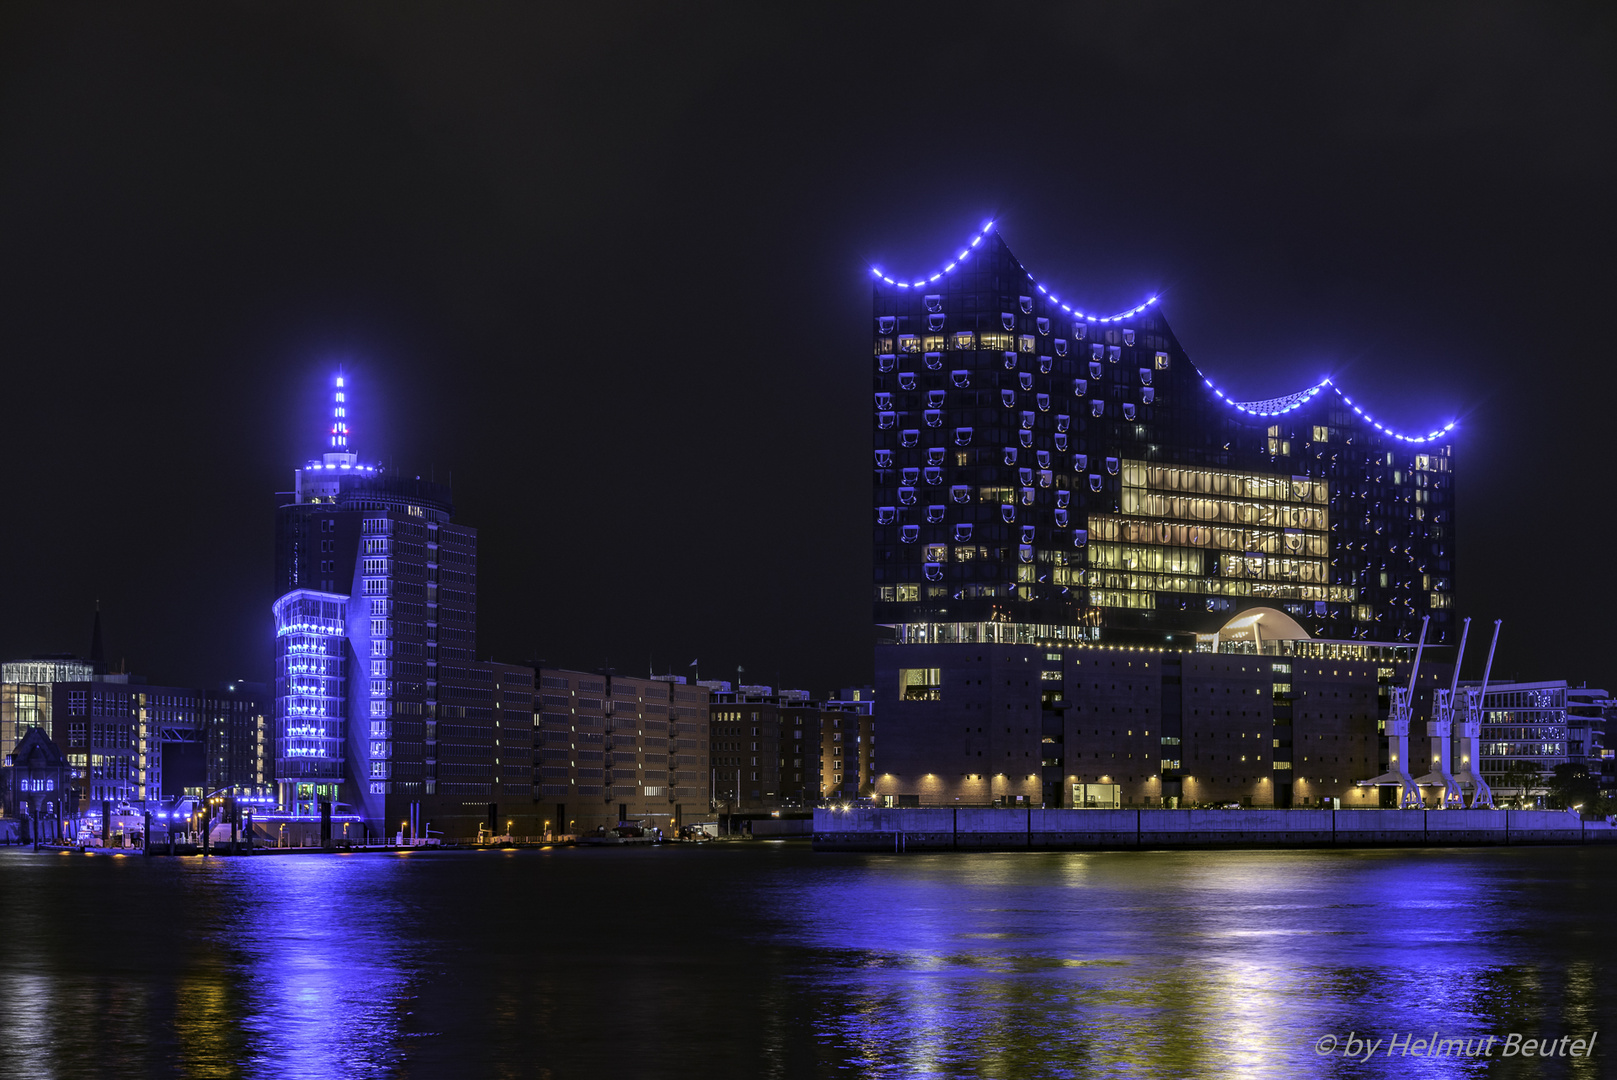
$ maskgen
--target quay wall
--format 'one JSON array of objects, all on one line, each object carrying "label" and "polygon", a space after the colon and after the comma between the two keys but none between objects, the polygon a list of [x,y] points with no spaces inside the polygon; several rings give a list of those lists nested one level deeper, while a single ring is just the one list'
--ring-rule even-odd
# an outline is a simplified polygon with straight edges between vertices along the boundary
[{"label": "quay wall", "polygon": [[813,824],[814,848],[823,851],[962,851],[1429,846],[1617,843],[1617,829],[1604,821],[1585,821],[1565,811],[1509,810],[1405,810],[1383,809],[1204,810],[1134,809],[885,808],[881,809],[815,810]]}]

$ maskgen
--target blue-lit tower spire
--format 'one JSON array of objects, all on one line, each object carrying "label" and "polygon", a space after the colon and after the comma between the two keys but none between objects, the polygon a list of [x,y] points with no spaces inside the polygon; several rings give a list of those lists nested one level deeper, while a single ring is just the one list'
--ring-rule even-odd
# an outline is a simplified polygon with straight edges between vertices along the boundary
[{"label": "blue-lit tower spire", "polygon": [[295,495],[298,502],[334,502],[350,478],[360,476],[376,476],[380,471],[378,466],[362,464],[352,445],[348,421],[349,387],[347,376],[340,367],[333,378],[332,401],[326,452],[317,460],[312,460],[296,472]]},{"label": "blue-lit tower spire", "polygon": [[348,420],[348,388],[345,374],[340,367],[334,379],[332,413],[327,452],[323,456],[323,466],[329,470],[353,470],[359,468],[358,457],[351,447]]},{"label": "blue-lit tower spire", "polygon": [[346,397],[345,378],[340,366],[335,379],[333,418],[330,440],[330,451],[344,453],[348,453],[348,426],[346,418]]}]

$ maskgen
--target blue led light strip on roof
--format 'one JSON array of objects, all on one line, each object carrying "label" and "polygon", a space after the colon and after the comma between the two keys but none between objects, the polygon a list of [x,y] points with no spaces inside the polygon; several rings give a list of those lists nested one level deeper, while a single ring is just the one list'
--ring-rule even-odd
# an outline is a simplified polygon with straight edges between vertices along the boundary
[{"label": "blue led light strip on roof", "polygon": [[[993,230],[994,223],[990,221],[962,249],[955,258],[941,270],[927,277],[911,281],[898,280],[886,275],[877,267],[871,266],[871,273],[883,282],[898,288],[919,288],[935,282],[950,273],[969,257],[973,248],[977,247]],[[1114,322],[1133,317],[1157,302],[1158,297],[1153,296],[1134,308],[1111,316],[1101,317],[1083,312],[1063,303],[1028,273],[1028,278],[1039,292],[1047,296],[1065,312],[1091,322],[1102,323]]]},{"label": "blue led light strip on roof", "polygon": [[[1456,426],[1454,421],[1424,436],[1407,436],[1384,426],[1351,401],[1328,377],[1311,387],[1284,397],[1251,402],[1237,402],[1227,397],[1204,375],[1204,381],[1220,400],[1239,411],[1254,416],[1278,416],[1300,407],[1328,387],[1340,397],[1344,403],[1378,430],[1402,441],[1417,443],[1436,441]],[[884,283],[900,288],[920,288],[937,281],[957,268],[993,229],[994,222],[989,221],[942,270],[927,277],[907,282],[887,276],[877,267],[871,266],[871,273]],[[1155,295],[1128,311],[1104,317],[1087,314],[1062,303],[1028,272],[1028,278],[1038,290],[1064,311],[1091,322],[1102,323],[1117,322],[1138,315],[1159,300]]]},{"label": "blue led light strip on roof", "polygon": [[1311,387],[1284,397],[1260,401],[1238,402],[1229,398],[1203,375],[1204,384],[1224,403],[1237,410],[1250,415],[1265,417],[1279,416],[1301,407],[1328,387],[1340,397],[1344,403],[1379,431],[1399,440],[1414,443],[1434,442],[1455,428],[1456,423],[1452,422],[1423,436],[1410,436],[1399,433],[1376,421],[1359,406],[1355,405],[1328,377]]}]

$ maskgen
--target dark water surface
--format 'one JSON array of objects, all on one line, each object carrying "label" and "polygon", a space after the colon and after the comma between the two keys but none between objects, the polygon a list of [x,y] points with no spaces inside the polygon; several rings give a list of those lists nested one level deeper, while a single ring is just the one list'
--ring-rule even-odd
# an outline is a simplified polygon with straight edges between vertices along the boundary
[{"label": "dark water surface", "polygon": [[[0,850],[0,1077],[234,1076],[311,1077],[1289,1077],[1617,1076],[1617,932],[1612,924],[1617,851],[1579,847],[1473,850],[881,855],[816,854],[799,845],[759,842],[647,849],[188,859],[102,858]],[[1367,1062],[1315,1054],[1320,1035],[1429,1038],[1602,1035],[1588,1060],[1435,1059],[1379,1053]]]}]

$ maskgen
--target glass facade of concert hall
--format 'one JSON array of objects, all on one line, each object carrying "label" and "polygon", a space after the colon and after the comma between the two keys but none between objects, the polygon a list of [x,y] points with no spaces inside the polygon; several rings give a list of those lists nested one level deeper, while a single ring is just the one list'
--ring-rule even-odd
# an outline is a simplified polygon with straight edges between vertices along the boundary
[{"label": "glass facade of concert hall", "polygon": [[903,278],[875,269],[871,331],[874,615],[884,641],[907,643],[1076,641],[1186,646],[1252,606],[1283,610],[1318,640],[1412,643],[1430,615],[1429,643],[1451,639],[1454,586],[1452,423],[1416,432],[1393,431],[1329,379],[1266,401],[1233,401],[1188,357],[1153,297],[1122,314],[1097,313],[1063,299],[1033,278],[991,225],[924,276]]}]

